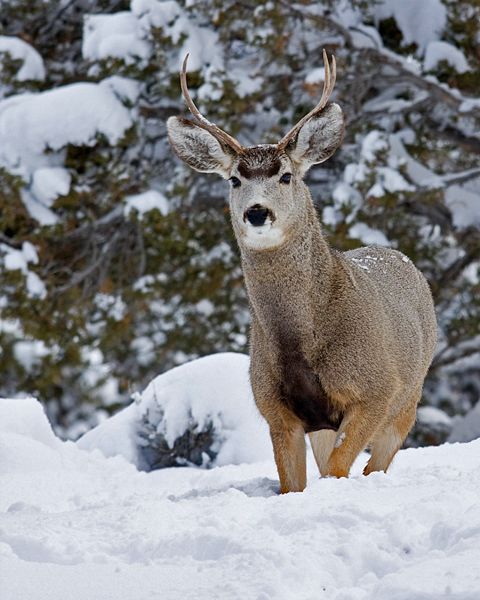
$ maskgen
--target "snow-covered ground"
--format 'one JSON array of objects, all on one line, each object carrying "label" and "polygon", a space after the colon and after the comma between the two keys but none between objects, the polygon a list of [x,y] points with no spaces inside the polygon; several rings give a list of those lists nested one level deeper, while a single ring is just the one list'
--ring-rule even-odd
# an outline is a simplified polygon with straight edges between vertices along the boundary
[{"label": "snow-covered ground", "polygon": [[220,466],[210,469],[178,468],[142,473],[122,457],[105,458],[98,450],[89,452],[55,437],[40,406],[35,400],[0,400],[0,588],[2,600],[86,600],[206,599],[385,600],[478,600],[480,596],[480,441],[399,452],[389,474],[360,475],[362,459],[356,465],[349,480],[319,479],[310,459],[308,487],[304,493],[279,496],[275,466],[272,460],[249,464]]}]

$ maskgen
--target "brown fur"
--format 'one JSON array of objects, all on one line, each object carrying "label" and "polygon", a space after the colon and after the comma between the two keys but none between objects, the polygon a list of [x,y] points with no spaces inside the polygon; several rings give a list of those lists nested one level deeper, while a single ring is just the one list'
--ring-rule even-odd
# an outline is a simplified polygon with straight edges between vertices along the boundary
[{"label": "brown fur", "polygon": [[276,147],[266,147],[260,148],[250,148],[246,150],[238,164],[238,170],[240,174],[247,179],[263,177],[272,177],[280,171],[281,164]]}]

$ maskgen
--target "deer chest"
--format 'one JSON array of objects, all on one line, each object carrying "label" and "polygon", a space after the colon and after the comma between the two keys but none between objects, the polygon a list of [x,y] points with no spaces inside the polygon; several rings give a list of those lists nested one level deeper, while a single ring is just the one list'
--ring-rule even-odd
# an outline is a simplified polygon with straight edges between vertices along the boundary
[{"label": "deer chest", "polygon": [[324,429],[338,430],[342,419],[342,415],[325,390],[318,375],[314,372],[301,352],[295,349],[284,347],[280,353],[281,377],[281,387],[280,394],[281,400],[302,422],[307,433]]}]

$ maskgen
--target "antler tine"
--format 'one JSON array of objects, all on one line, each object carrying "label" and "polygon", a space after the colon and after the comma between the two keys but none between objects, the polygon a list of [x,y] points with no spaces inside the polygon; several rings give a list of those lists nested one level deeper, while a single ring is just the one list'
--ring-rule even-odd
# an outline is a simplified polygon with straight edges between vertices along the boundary
[{"label": "antler tine", "polygon": [[188,90],[186,70],[189,53],[187,53],[182,64],[182,69],[180,73],[180,81],[182,93],[187,106],[192,115],[195,117],[197,125],[205,130],[210,132],[216,139],[222,142],[231,148],[237,153],[240,154],[244,152],[244,147],[234,138],[204,117],[196,106],[191,97]]},{"label": "antler tine", "polygon": [[323,57],[325,73],[325,77],[322,94],[320,99],[316,106],[306,115],[278,142],[277,146],[279,150],[285,149],[290,142],[294,139],[303,125],[312,117],[322,111],[328,102],[334,88],[336,80],[336,63],[335,56],[332,54],[332,65],[331,69],[325,49],[323,49]]}]

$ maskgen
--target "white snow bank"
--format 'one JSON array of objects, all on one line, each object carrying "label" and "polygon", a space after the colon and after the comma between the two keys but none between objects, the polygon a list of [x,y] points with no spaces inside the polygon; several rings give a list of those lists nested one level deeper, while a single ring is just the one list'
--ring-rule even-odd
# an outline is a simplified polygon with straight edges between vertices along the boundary
[{"label": "white snow bank", "polygon": [[[41,405],[35,398],[30,397],[19,399],[0,399],[0,433],[3,434],[23,436],[51,447],[58,448],[63,444],[55,436]],[[6,462],[2,461],[3,466],[6,466]]]},{"label": "white snow bank", "polygon": [[196,431],[203,431],[211,422],[215,432],[216,465],[235,464],[271,458],[272,452],[266,425],[255,407],[249,381],[248,370],[249,360],[247,356],[233,353],[221,353],[195,360],[175,368],[155,378],[132,404],[84,435],[77,443],[81,449],[99,449],[106,456],[121,455],[141,469],[146,466],[138,450],[138,437],[144,417],[156,428],[156,432],[164,437],[171,449],[176,439],[183,435],[192,424],[196,424]]},{"label": "white snow bank", "polygon": [[93,145],[97,135],[102,134],[113,144],[117,143],[132,124],[131,114],[107,85],[88,83],[75,83],[37,94],[22,94],[11,97],[0,102],[0,165],[4,165],[8,170],[23,177],[28,181],[32,173],[38,168],[56,166],[52,164],[52,157],[44,153],[47,149],[58,152],[68,144],[81,145]]},{"label": "white snow bank", "polygon": [[428,44],[426,49],[423,66],[425,71],[429,71],[434,70],[441,61],[445,61],[459,73],[463,73],[469,70],[468,63],[462,51],[451,44],[443,41],[433,41]]},{"label": "white snow bank", "polygon": [[186,468],[140,473],[122,459],[109,459],[55,439],[39,406],[31,400],[0,400],[0,586],[3,600],[77,600],[165,598],[285,600],[310,600],[321,598],[336,600],[431,600],[450,597],[463,600],[477,600],[480,594],[480,508],[478,502],[480,474],[480,441],[399,452],[388,474],[360,475],[366,456],[358,459],[350,479],[319,479],[309,454],[309,479],[305,493],[277,496],[278,481],[273,461],[203,470]]},{"label": "white snow bank", "polygon": [[12,59],[22,61],[22,64],[14,77],[19,81],[39,80],[42,81],[45,79],[45,69],[42,57],[32,46],[21,39],[16,37],[4,36],[0,36],[0,54],[4,53],[9,55]]}]

